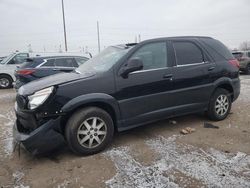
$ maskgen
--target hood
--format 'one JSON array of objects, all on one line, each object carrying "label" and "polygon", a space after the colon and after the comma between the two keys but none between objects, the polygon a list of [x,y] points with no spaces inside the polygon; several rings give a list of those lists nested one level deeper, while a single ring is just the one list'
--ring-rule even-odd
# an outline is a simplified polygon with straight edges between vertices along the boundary
[{"label": "hood", "polygon": [[24,96],[32,94],[42,89],[44,89],[50,87],[50,86],[54,86],[70,82],[77,80],[84,79],[95,75],[95,73],[88,72],[80,73],[73,72],[69,73],[61,73],[46,77],[36,80],[24,85],[23,86],[19,88],[18,93],[19,95],[23,95]]}]

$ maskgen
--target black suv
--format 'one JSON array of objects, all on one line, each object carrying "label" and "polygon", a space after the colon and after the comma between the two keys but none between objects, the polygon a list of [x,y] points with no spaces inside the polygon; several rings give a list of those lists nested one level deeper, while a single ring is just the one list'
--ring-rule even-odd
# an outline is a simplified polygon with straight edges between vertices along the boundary
[{"label": "black suv", "polygon": [[54,149],[66,141],[73,152],[80,154],[94,154],[104,149],[111,141],[115,130],[122,131],[165,118],[198,112],[206,112],[210,119],[217,121],[225,119],[230,111],[232,102],[236,100],[240,93],[239,64],[226,47],[220,41],[207,37],[173,37],[148,40],[137,44],[118,45],[109,47],[102,52],[79,67],[75,72],[67,73],[61,73],[26,84],[19,89],[16,99],[17,103],[15,107],[17,119],[13,129],[16,141],[22,144],[26,149],[34,154],[42,153]]},{"label": "black suv", "polygon": [[88,58],[80,56],[50,56],[44,57],[38,56],[40,57],[27,58],[25,62],[21,65],[19,66],[15,72],[16,81],[14,85],[16,89],[20,88],[22,85],[27,84],[27,83],[41,78],[44,77],[56,74],[62,72],[70,72],[84,63],[88,60]]}]

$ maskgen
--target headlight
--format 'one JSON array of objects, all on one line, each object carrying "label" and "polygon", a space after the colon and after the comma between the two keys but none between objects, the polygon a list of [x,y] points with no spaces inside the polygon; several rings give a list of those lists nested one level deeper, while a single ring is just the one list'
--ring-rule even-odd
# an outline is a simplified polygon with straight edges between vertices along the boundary
[{"label": "headlight", "polygon": [[45,102],[50,95],[53,91],[54,87],[53,86],[36,92],[32,95],[28,96],[29,101],[28,106],[29,110],[30,108],[31,110],[36,108]]}]

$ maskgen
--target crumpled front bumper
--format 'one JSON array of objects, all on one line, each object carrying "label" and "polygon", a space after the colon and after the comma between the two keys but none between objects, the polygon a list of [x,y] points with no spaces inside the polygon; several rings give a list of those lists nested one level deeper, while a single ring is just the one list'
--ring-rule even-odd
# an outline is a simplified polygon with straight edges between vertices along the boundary
[{"label": "crumpled front bumper", "polygon": [[57,117],[56,119],[52,119],[47,122],[30,133],[28,134],[21,132],[19,127],[21,126],[19,121],[17,119],[14,125],[13,130],[13,136],[16,142],[20,143],[22,147],[23,147],[34,155],[44,154],[52,151],[65,144],[65,141],[63,135],[57,130],[60,130],[60,121],[61,117]]}]

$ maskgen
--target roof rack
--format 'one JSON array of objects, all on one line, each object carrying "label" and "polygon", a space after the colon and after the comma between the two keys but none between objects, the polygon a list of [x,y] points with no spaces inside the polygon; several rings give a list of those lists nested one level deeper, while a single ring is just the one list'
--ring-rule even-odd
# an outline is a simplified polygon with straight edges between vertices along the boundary
[{"label": "roof rack", "polygon": [[125,44],[127,47],[133,46],[139,44],[137,43],[129,43]]}]

